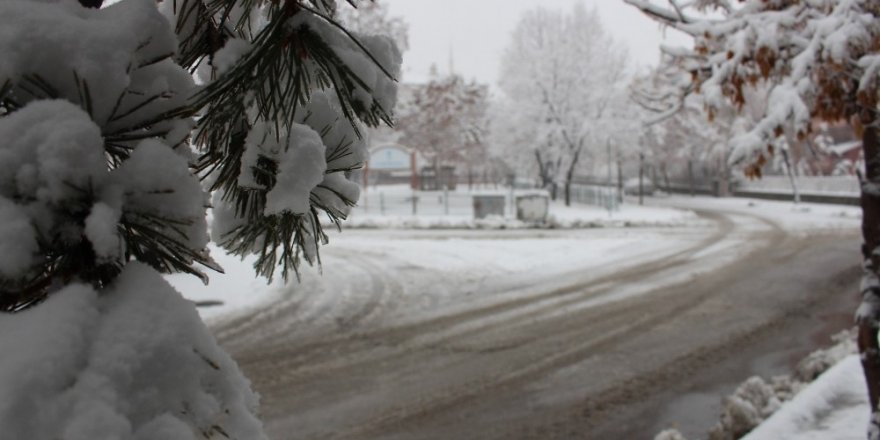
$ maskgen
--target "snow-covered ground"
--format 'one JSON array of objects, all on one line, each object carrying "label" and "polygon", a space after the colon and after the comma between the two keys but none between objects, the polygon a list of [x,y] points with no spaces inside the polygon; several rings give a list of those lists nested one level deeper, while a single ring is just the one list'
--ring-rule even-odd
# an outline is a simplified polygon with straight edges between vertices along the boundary
[{"label": "snow-covered ground", "polygon": [[[462,300],[481,300],[469,294],[500,286],[484,284],[503,275],[513,285],[527,283],[531,277],[552,277],[580,269],[598,273],[609,272],[667,255],[671,255],[706,238],[716,226],[693,213],[707,208],[729,212],[740,230],[780,227],[797,235],[858,230],[861,210],[854,207],[741,199],[720,199],[701,197],[649,198],[644,208],[629,201],[613,214],[600,207],[551,205],[551,215],[568,225],[602,221],[601,227],[568,229],[478,228],[467,215],[387,215],[361,213],[361,219],[372,218],[372,228],[344,228],[342,233],[331,232],[331,244],[322,250],[322,270],[329,275],[323,278],[317,268],[303,268],[301,283],[285,286],[280,279],[269,285],[263,280],[254,278],[250,263],[214,250],[214,256],[227,272],[211,275],[211,285],[205,286],[191,276],[171,276],[167,278],[187,297],[196,301],[219,301],[223,304],[199,309],[206,320],[225,319],[292,296],[304,297],[297,321],[313,323],[316,327],[335,328],[346,309],[354,310],[363,292],[331,282],[341,277],[372,282],[371,273],[392,271],[400,292],[420,292],[420,295],[404,295],[401,317],[414,310],[428,311],[453,307]],[[771,429],[769,436],[750,439],[785,438],[812,439],[827,438],[827,432],[863,432],[864,423],[856,419],[858,427],[850,426],[864,403],[843,396],[853,396],[852,384],[836,380],[824,394],[832,393],[824,408],[810,409],[814,422],[807,431],[807,424],[798,422],[771,422],[779,428],[760,428],[752,435]],[[730,240],[708,247],[703,251],[734,259],[748,251],[749,243]],[[798,437],[778,436],[779,430],[798,426]],[[803,417],[804,410],[792,411],[795,417]],[[767,421],[787,416],[785,411]],[[806,406],[795,399],[790,405]],[[425,277],[425,273],[436,273],[436,277]],[[422,222],[420,227],[413,227],[413,222]]]},{"label": "snow-covered ground", "polygon": [[280,278],[276,279],[270,284],[265,279],[255,277],[252,264],[256,257],[251,256],[243,260],[238,257],[228,254],[222,249],[210,244],[211,255],[224,270],[225,273],[207,272],[210,279],[209,284],[205,285],[198,278],[185,274],[165,275],[166,279],[187,298],[200,304],[199,312],[203,318],[208,319],[233,313],[243,313],[255,307],[276,300],[284,287],[284,282]]},{"label": "snow-covered ground", "polygon": [[[695,233],[706,228],[706,223],[691,211],[710,208],[745,214],[757,214],[770,219],[789,232],[803,234],[858,228],[862,212],[857,207],[744,199],[674,196],[666,198],[649,198],[646,206],[638,206],[632,199],[611,214],[604,208],[579,204],[569,207],[557,202],[550,206],[550,214],[560,225],[601,225],[602,229],[568,230],[503,230],[493,226],[515,224],[509,219],[476,223],[467,215],[387,215],[362,213],[351,220],[354,226],[372,226],[361,230],[345,225],[341,234],[329,229],[331,244],[323,249],[322,269],[329,274],[340,273],[336,268],[346,264],[339,256],[352,253],[368,256],[393,255],[419,265],[445,270],[462,270],[478,267],[484,276],[493,271],[521,272],[526,270],[564,273],[573,267],[596,267],[651,255],[657,252],[672,252],[692,240]],[[203,316],[210,319],[252,308],[273,301],[290,289],[278,278],[271,284],[253,276],[252,257],[242,260],[214,247],[211,254],[225,270],[225,274],[209,273],[211,281],[207,286],[189,275],[172,275],[167,277],[176,288],[195,301],[221,302],[199,309]],[[318,269],[305,267],[302,272],[302,286],[321,276]],[[482,224],[489,230],[470,230]]]},{"label": "snow-covered ground", "polygon": [[789,232],[799,234],[813,233],[818,231],[851,230],[858,228],[861,220],[861,207],[827,204],[807,203],[793,204],[792,202],[745,198],[690,197],[676,195],[674,196],[653,198],[647,199],[647,204],[657,207],[670,206],[695,210],[704,209],[720,209],[734,212],[758,214],[773,221]]},{"label": "snow-covered ground", "polygon": [[209,272],[210,282],[207,286],[194,277],[182,274],[167,276],[168,280],[190,300],[209,303],[200,309],[202,316],[209,319],[242,312],[276,300],[287,291],[314,285],[323,272],[330,274],[344,273],[351,255],[360,255],[369,260],[382,261],[381,255],[393,255],[412,264],[444,271],[479,272],[461,277],[461,282],[502,272],[517,273],[532,270],[563,273],[576,267],[596,267],[626,260],[648,257],[657,252],[672,252],[692,240],[692,234],[679,228],[688,226],[704,229],[708,226],[691,211],[674,208],[626,205],[610,215],[607,210],[595,206],[579,205],[566,207],[561,203],[553,203],[549,211],[559,224],[603,226],[603,230],[558,231],[526,228],[525,224],[509,219],[492,219],[474,222],[471,211],[466,215],[374,215],[355,217],[338,233],[332,228],[326,228],[332,243],[322,249],[322,264],[320,268],[303,267],[300,282],[287,289],[281,279],[271,282],[253,276],[253,258],[239,259],[212,245],[211,254],[224,269],[224,274]]}]

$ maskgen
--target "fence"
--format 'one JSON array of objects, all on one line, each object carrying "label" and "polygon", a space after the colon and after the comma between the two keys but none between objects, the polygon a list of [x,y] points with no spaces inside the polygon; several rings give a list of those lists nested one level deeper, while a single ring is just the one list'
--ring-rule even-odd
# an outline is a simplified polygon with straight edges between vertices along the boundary
[{"label": "fence", "polygon": [[[859,183],[856,176],[802,176],[795,179],[800,193],[811,194],[859,195]],[[743,191],[754,192],[758,191],[792,193],[792,189],[791,182],[788,176],[765,176],[759,180],[747,181],[741,182],[736,189]]]},{"label": "fence", "polygon": [[610,211],[618,211],[623,198],[622,195],[616,186],[612,186],[593,184],[572,184],[571,191],[571,196],[573,202],[591,205],[601,207]]},{"label": "fence", "polygon": [[[362,194],[358,206],[353,209],[353,214],[380,216],[459,216],[474,217],[474,195],[500,195],[505,197],[504,209],[505,217],[516,217],[514,198],[542,191],[531,189],[509,189],[469,191],[460,187],[455,191],[427,191],[413,190],[403,185],[389,185],[387,186],[372,186]],[[572,184],[571,193],[573,203],[592,205],[613,211],[619,210],[622,196],[616,187],[590,184]],[[564,196],[561,188],[557,195],[561,200]]]},{"label": "fence", "polygon": [[[414,191],[409,189],[392,186],[371,188],[363,193],[358,205],[353,212],[362,214],[387,216],[406,216],[410,215],[429,216],[463,216],[474,217],[473,197],[476,194],[485,194],[485,191],[469,192],[465,190],[451,191]],[[511,215],[510,192],[499,191],[491,193],[506,196],[505,204],[506,215]]]}]

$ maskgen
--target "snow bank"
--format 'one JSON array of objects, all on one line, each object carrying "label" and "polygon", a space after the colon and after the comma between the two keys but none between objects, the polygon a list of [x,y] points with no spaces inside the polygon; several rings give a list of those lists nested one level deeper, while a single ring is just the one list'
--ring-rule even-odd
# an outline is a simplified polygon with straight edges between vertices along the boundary
[{"label": "snow bank", "polygon": [[780,410],[749,434],[742,440],[820,440],[824,439],[847,440],[861,440],[865,438],[869,415],[866,389],[858,355],[851,355],[820,376],[815,382],[801,392],[791,401],[783,405]]},{"label": "snow bank", "polygon": [[653,199],[649,202],[658,206],[670,205],[685,209],[713,209],[763,217],[777,224],[791,234],[808,234],[817,231],[829,232],[833,230],[840,231],[857,231],[861,223],[861,208],[856,206],[848,206],[813,203],[805,203],[795,204],[791,202],[732,197],[726,198],[673,196],[663,199]]},{"label": "snow bank", "polygon": [[783,395],[792,395],[791,389],[796,386],[786,377],[775,378],[769,383],[759,377],[755,376],[750,378],[740,385],[732,395],[723,399],[724,407],[720,422],[713,427],[709,434],[709,440],[734,440],[740,438],[780,408]]},{"label": "snow bank", "polygon": [[668,429],[661,432],[656,436],[655,435],[654,440],[687,440],[678,430],[674,429]]},{"label": "snow bank", "polygon": [[199,318],[193,306],[165,282],[158,273],[140,263],[131,263],[116,281],[99,295],[90,287],[77,284],[67,286],[38,307],[13,315],[0,315],[0,352],[5,353],[0,362],[0,440],[43,439],[76,440],[109,439],[129,440],[265,439],[261,424],[255,416],[258,401],[236,365],[218,346]]},{"label": "snow bank", "polygon": [[759,377],[752,377],[738,387],[734,394],[724,399],[724,407],[720,422],[713,427],[709,434],[709,440],[731,440],[738,439],[760,425],[782,407],[784,402],[790,401],[796,396],[800,398],[802,390],[826,371],[857,351],[854,330],[846,330],[832,336],[833,345],[828,348],[816,350],[799,362],[792,376],[785,375],[774,377],[768,382]]},{"label": "snow bank", "polygon": [[[741,384],[733,394],[722,399],[724,406],[719,422],[709,431],[708,440],[778,440],[863,439],[868,419],[867,397],[855,342],[855,329],[840,332],[831,338],[834,343],[831,347],[816,350],[799,362],[793,375],[774,376],[769,382],[759,377],[751,377]],[[658,434],[654,440],[685,440],[680,432],[674,429],[668,429]],[[863,422],[855,429],[854,422]],[[849,365],[854,358],[854,365]]]}]

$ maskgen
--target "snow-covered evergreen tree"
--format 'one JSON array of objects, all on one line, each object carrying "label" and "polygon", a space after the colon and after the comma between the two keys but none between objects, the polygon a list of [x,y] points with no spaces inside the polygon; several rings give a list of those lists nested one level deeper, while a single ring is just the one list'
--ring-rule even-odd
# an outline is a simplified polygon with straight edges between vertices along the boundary
[{"label": "snow-covered evergreen tree", "polygon": [[159,273],[183,272],[201,276],[204,269],[220,270],[208,255],[207,207],[214,208],[213,240],[234,253],[257,253],[256,272],[270,278],[277,269],[286,278],[302,258],[316,262],[319,245],[326,242],[318,218],[323,212],[333,220],[344,219],[360,191],[344,174],[362,165],[367,153],[360,135],[365,127],[390,122],[401,58],[392,40],[381,35],[355,37],[337,23],[334,0],[291,0],[279,2],[240,0],[123,0],[104,8],[95,0],[0,1],[0,299],[0,316],[0,438],[123,439],[264,438],[256,413],[257,400],[233,361],[215,343],[190,304],[166,283]]},{"label": "snow-covered evergreen tree", "polygon": [[[656,20],[693,37],[694,47],[667,50],[693,78],[694,90],[699,91],[710,113],[725,105],[745,106],[750,100],[746,93],[752,85],[764,85],[768,88],[767,101],[754,128],[732,139],[731,163],[741,164],[752,172],[777,150],[776,139],[787,134],[801,138],[811,133],[815,121],[848,122],[861,138],[866,167],[861,186],[864,271],[862,281],[863,300],[857,314],[860,331],[859,344],[872,405],[876,411],[880,399],[880,345],[877,340],[880,327],[880,179],[880,57],[880,3],[873,0],[774,0],[747,0],[736,4],[723,0],[705,0],[686,4],[671,0],[668,6],[645,0],[624,0]],[[872,417],[871,438],[880,438],[879,417]],[[706,17],[706,10],[714,11],[714,16]]]}]

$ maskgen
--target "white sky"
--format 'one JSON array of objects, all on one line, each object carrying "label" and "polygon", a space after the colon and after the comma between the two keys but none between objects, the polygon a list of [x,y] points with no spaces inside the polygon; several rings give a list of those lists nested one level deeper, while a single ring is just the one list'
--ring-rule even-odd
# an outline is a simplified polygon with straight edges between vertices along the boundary
[{"label": "white sky", "polygon": [[643,15],[636,9],[618,0],[382,0],[389,5],[390,16],[402,16],[409,24],[410,50],[404,54],[404,82],[418,82],[426,80],[431,63],[435,63],[442,73],[448,71],[451,48],[455,72],[467,78],[494,85],[499,75],[498,68],[501,56],[522,12],[540,6],[547,8],[569,10],[579,1],[589,8],[596,7],[607,30],[619,40],[629,46],[632,66],[657,65],[660,44],[681,45],[690,44],[687,38],[669,31],[666,40],[658,25]]}]

